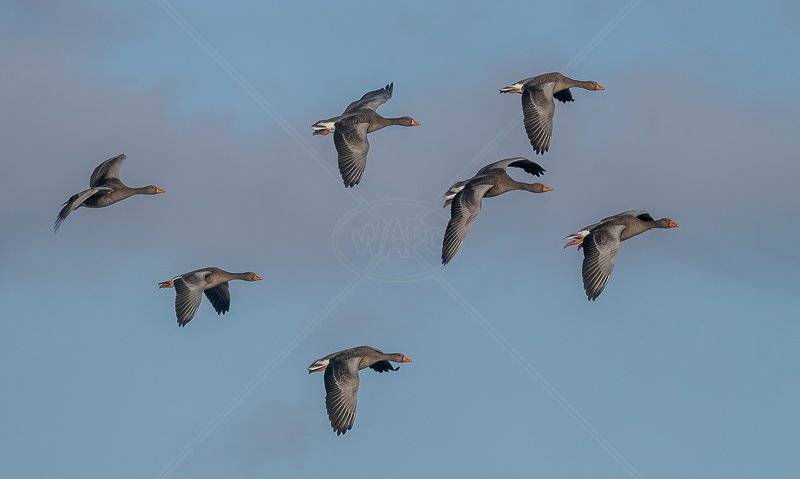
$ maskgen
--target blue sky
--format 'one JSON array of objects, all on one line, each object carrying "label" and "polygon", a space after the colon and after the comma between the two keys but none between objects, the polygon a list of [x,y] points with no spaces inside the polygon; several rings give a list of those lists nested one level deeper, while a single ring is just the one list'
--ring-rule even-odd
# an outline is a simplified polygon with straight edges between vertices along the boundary
[{"label": "blue sky", "polygon": [[[794,3],[635,2],[488,3],[242,2],[74,2],[0,2],[0,141],[3,145],[0,251],[0,353],[2,477],[362,477],[478,477],[707,478],[795,477],[800,470],[797,292],[798,178],[797,95],[800,11]],[[461,251],[445,269],[438,265],[438,241],[448,218],[440,203],[443,191],[484,164],[511,156],[527,156],[548,169],[542,181],[556,189],[542,196],[516,192],[487,200]],[[385,116],[412,116],[423,124],[416,129],[390,128],[373,135],[364,181],[352,192],[341,187],[331,137],[311,137],[309,123],[337,114],[361,93],[394,81],[394,98],[380,109]],[[604,216],[629,209],[645,209],[680,222],[677,230],[653,231],[624,244],[609,286],[595,303],[586,302],[580,283],[580,254],[561,250],[563,236]],[[323,380],[304,368],[326,353],[362,344],[404,353],[415,360],[391,375],[362,371],[356,427],[342,438],[332,434],[325,415]],[[497,89],[525,77],[568,67],[575,78],[599,81],[605,92],[575,92],[576,102],[557,107],[551,151],[534,159],[519,119],[519,97],[499,96]],[[265,282],[232,284],[232,312],[219,318],[206,302],[187,328],[176,328],[172,292],[157,289],[157,282],[206,265],[259,273]],[[121,174],[128,185],[157,184],[167,195],[134,198],[107,209],[76,211],[54,237],[51,226],[61,203],[84,186],[96,164],[123,151],[128,157]],[[184,23],[216,52],[216,60],[180,24]]]}]

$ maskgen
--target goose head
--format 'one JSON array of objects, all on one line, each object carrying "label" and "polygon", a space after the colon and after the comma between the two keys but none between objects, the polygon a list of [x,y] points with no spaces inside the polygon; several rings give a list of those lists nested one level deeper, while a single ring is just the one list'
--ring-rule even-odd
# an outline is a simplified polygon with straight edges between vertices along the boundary
[{"label": "goose head", "polygon": [[150,195],[165,193],[165,190],[153,185],[149,185],[145,187],[145,189],[144,193]]}]

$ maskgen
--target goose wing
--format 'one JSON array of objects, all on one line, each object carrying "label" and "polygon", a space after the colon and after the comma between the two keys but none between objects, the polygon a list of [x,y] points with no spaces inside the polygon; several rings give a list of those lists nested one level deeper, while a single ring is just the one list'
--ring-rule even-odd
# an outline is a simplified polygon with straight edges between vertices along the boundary
[{"label": "goose wing", "polygon": [[375,110],[381,105],[387,102],[392,97],[393,89],[393,82],[383,87],[383,88],[365,93],[360,99],[350,103],[343,113],[343,115],[364,109]]},{"label": "goose wing", "polygon": [[326,392],[326,409],[332,428],[337,435],[344,434],[353,427],[357,403],[357,393],[359,385],[358,367],[361,357],[353,357],[343,361],[331,360],[324,373],[324,381]]},{"label": "goose wing", "polygon": [[121,154],[103,162],[94,169],[90,179],[90,187],[96,187],[104,180],[113,178],[119,180],[120,178],[120,172],[123,161],[126,159],[126,155]]},{"label": "goose wing", "polygon": [[526,87],[522,94],[522,107],[524,119],[524,126],[530,142],[534,150],[538,154],[543,154],[548,151],[551,138],[553,125],[552,123],[554,111],[553,91],[555,83],[552,82],[539,85]]},{"label": "goose wing", "polygon": [[70,213],[82,205],[87,199],[96,194],[106,194],[114,190],[108,187],[93,187],[72,196],[66,202],[62,204],[62,208],[57,216],[55,221],[54,232],[57,232],[61,225],[61,224],[67,217]]},{"label": "goose wing", "polygon": [[183,327],[191,321],[199,308],[203,292],[207,284],[207,278],[212,272],[205,270],[200,270],[173,278],[174,287],[176,291],[175,308],[178,325]]},{"label": "goose wing", "polygon": [[471,180],[452,198],[451,216],[444,235],[442,249],[442,264],[447,264],[459,250],[471,227],[472,222],[479,213],[483,197],[487,191],[494,186],[488,177],[482,176]]},{"label": "goose wing", "polygon": [[537,163],[521,157],[517,157],[515,158],[511,158],[498,161],[485,166],[478,171],[477,175],[481,175],[492,169],[504,169],[511,167],[519,168],[528,173],[534,176],[541,176],[546,171]]},{"label": "goose wing", "polygon": [[338,156],[338,165],[345,187],[352,187],[358,184],[361,180],[365,169],[367,156],[369,149],[369,143],[367,137],[367,131],[370,124],[365,122],[352,125],[338,125],[334,133],[334,142]]},{"label": "goose wing", "polygon": [[563,103],[571,102],[575,101],[568,87],[566,89],[553,93],[553,97],[557,100]]},{"label": "goose wing", "polygon": [[616,255],[621,242],[620,238],[622,231],[627,227],[623,225],[614,225],[594,229],[583,241],[584,258],[582,268],[582,275],[584,288],[589,300],[594,301],[600,294],[607,284],[614,266]]},{"label": "goose wing", "polygon": [[218,314],[224,314],[230,310],[230,299],[229,284],[228,282],[224,282],[213,288],[206,289],[204,292],[206,296]]}]

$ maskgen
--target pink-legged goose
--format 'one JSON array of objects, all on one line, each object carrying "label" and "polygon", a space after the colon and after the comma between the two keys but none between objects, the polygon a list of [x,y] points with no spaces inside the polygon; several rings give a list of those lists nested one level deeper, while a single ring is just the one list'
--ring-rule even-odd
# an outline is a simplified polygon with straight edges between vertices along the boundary
[{"label": "pink-legged goose", "polygon": [[384,88],[366,93],[362,98],[351,103],[341,115],[314,123],[311,127],[314,135],[326,135],[334,132],[334,143],[338,156],[338,165],[345,187],[353,187],[361,181],[366,165],[366,160],[369,149],[368,134],[391,125],[410,126],[417,126],[421,124],[410,117],[386,118],[377,113],[376,109],[391,98],[393,90],[393,82]]},{"label": "pink-legged goose", "polygon": [[588,300],[595,301],[607,284],[614,266],[617,252],[620,246],[621,242],[654,228],[674,228],[680,226],[670,218],[664,218],[656,220],[645,210],[631,210],[604,219],[595,224],[584,227],[578,232],[565,237],[572,240],[563,247],[578,245],[578,249],[583,248],[584,254],[582,269],[583,284]]},{"label": "pink-legged goose", "polygon": [[604,90],[604,87],[593,81],[581,81],[572,79],[558,72],[552,72],[521,80],[511,85],[500,89],[500,93],[522,93],[522,107],[524,118],[524,125],[527,135],[536,154],[543,154],[548,151],[553,129],[553,118],[555,107],[553,97],[563,103],[575,101],[569,89],[575,87],[590,90]]},{"label": "pink-legged goose", "polygon": [[159,283],[159,288],[175,288],[176,293],[175,308],[178,325],[183,328],[195,315],[199,307],[203,292],[218,314],[224,314],[230,310],[230,295],[228,282],[232,280],[255,281],[263,279],[253,272],[235,273],[228,272],[216,267],[207,267],[183,274],[166,281]]},{"label": "pink-legged goose", "polygon": [[368,346],[359,346],[330,354],[313,362],[307,369],[309,373],[324,371],[324,381],[326,392],[326,409],[332,427],[337,436],[345,433],[353,427],[355,418],[359,380],[358,371],[368,367],[380,373],[388,371],[396,371],[400,368],[392,367],[390,362],[403,363],[412,361],[402,353],[385,353],[375,348]]},{"label": "pink-legged goose", "polygon": [[81,207],[94,208],[99,208],[111,205],[135,195],[143,194],[152,195],[163,193],[166,191],[153,185],[137,188],[131,188],[123,184],[120,179],[120,169],[127,155],[121,154],[105,161],[95,168],[90,178],[90,188],[72,196],[65,202],[55,221],[54,232],[57,232],[63,222],[71,212]]},{"label": "pink-legged goose", "polygon": [[519,168],[535,176],[540,176],[545,170],[536,163],[526,159],[517,157],[503,160],[490,164],[482,168],[473,178],[455,183],[445,194],[445,207],[451,204],[451,218],[448,223],[443,239],[442,254],[442,264],[447,264],[458,251],[470,229],[472,222],[480,211],[483,198],[497,196],[512,190],[522,190],[537,193],[552,191],[552,188],[541,183],[525,183],[514,180],[505,170],[509,167]]}]

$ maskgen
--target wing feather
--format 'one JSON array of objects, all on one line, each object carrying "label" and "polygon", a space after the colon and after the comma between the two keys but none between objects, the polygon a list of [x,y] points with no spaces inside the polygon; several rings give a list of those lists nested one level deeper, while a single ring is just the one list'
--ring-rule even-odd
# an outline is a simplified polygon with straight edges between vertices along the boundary
[{"label": "wing feather", "polygon": [[593,230],[583,241],[584,258],[582,268],[582,273],[584,288],[589,300],[594,301],[602,292],[608,282],[615,263],[616,254],[621,243],[620,236],[626,225],[614,225]]}]

